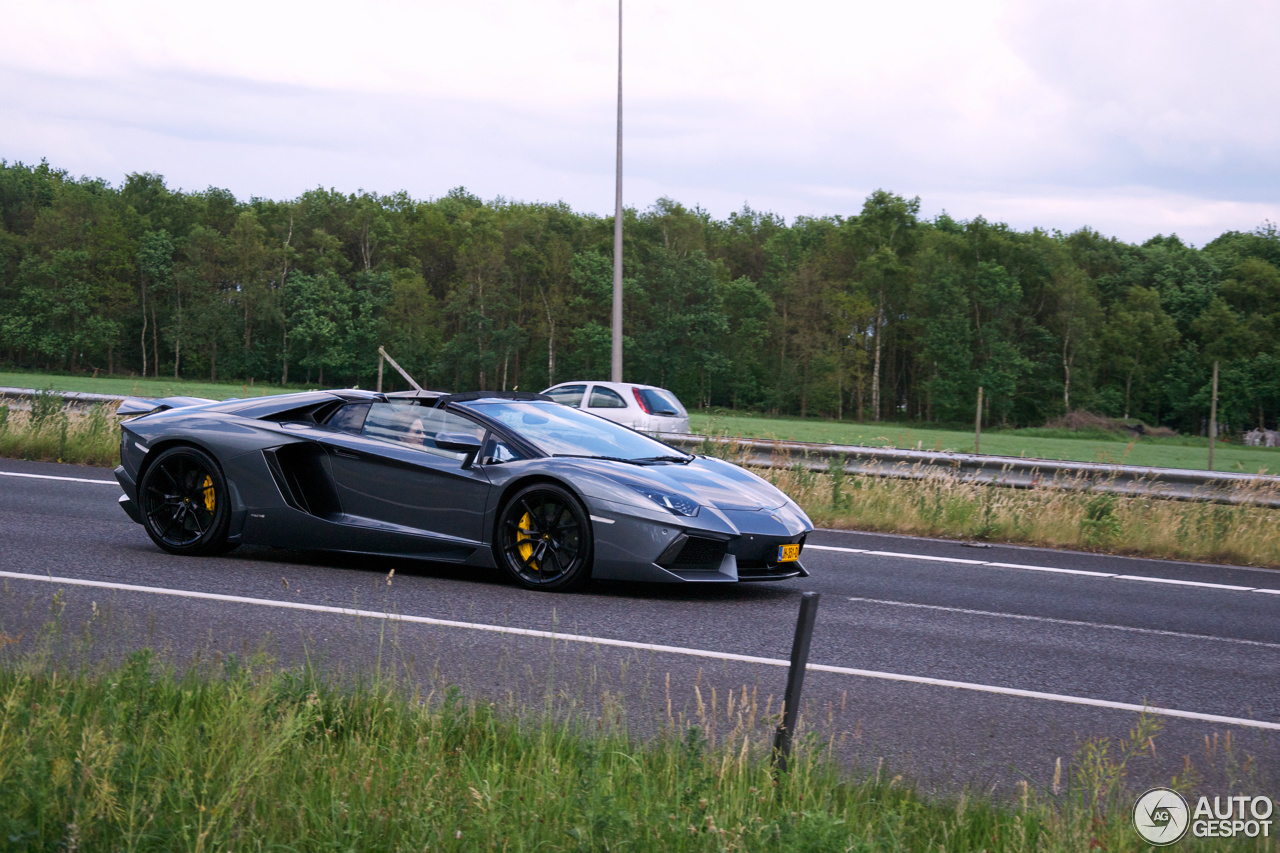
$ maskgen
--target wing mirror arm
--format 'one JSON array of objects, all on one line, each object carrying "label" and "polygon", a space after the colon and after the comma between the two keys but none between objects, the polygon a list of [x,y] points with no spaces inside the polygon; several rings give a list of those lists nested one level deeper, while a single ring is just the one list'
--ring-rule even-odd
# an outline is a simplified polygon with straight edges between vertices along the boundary
[{"label": "wing mirror arm", "polygon": [[482,447],[481,440],[471,435],[463,433],[442,433],[436,435],[434,441],[435,446],[443,450],[465,454],[462,468],[471,468]]}]

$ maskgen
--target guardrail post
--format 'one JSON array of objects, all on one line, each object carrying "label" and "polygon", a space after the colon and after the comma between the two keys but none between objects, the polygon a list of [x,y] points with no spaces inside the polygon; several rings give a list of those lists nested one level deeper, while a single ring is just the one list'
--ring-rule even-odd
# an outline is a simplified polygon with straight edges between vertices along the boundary
[{"label": "guardrail post", "polygon": [[800,700],[820,593],[810,591],[803,593],[792,647],[784,705],[783,721],[776,732],[773,753],[773,764],[779,770],[785,772],[793,735],[798,717]]}]

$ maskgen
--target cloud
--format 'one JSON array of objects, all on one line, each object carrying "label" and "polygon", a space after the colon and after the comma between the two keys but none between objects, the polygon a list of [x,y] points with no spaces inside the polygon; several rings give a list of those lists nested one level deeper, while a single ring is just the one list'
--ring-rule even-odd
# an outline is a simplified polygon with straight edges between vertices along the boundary
[{"label": "cloud", "polygon": [[[1280,55],[1267,42],[1280,27],[1280,8],[1261,3],[1220,6],[1186,2],[897,4],[798,2],[626,0],[626,201],[641,207],[664,195],[722,216],[746,203],[787,216],[854,213],[873,188],[921,196],[924,210],[1070,231],[1085,223],[1130,241],[1173,230],[1196,242],[1280,216],[1280,112]],[[129,171],[157,171],[187,190],[218,184],[238,194],[288,198],[316,185],[433,197],[461,184],[483,196],[555,201],[607,216],[612,212],[617,7],[608,1],[415,3],[174,3],[52,1],[13,8],[0,35],[0,158],[49,161],[74,172],[119,180]]]}]

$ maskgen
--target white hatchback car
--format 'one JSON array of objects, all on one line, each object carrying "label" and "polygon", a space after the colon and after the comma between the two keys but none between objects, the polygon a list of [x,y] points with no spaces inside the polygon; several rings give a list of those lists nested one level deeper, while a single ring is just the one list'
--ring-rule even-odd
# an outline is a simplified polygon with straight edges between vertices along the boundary
[{"label": "white hatchback car", "polygon": [[651,433],[690,433],[689,415],[676,396],[667,390],[646,385],[597,381],[560,383],[542,392],[559,403],[581,409],[639,431]]}]

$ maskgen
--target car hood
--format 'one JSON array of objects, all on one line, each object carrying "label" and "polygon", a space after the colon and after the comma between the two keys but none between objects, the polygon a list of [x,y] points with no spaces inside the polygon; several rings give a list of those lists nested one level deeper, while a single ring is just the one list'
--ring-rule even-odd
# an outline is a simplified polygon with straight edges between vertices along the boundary
[{"label": "car hood", "polygon": [[694,499],[700,504],[728,511],[755,511],[772,510],[789,503],[787,496],[768,482],[744,469],[721,460],[705,457],[696,457],[688,463],[636,465],[603,460],[573,460],[596,471],[607,471],[610,479],[622,483],[652,487],[681,494]]}]

